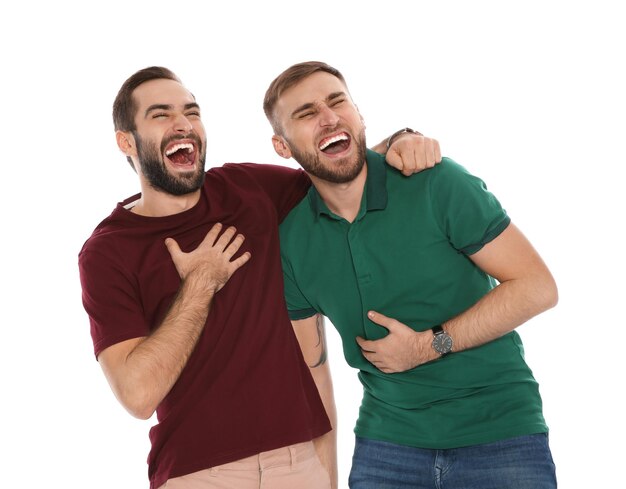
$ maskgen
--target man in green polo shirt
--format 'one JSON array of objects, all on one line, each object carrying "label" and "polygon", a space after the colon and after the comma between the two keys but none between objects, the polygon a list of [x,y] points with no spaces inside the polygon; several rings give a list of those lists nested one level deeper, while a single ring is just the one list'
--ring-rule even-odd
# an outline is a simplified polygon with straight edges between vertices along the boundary
[{"label": "man in green polo shirt", "polygon": [[[357,437],[349,486],[356,489],[383,488],[535,489],[557,487],[537,383],[525,362],[521,339],[513,329],[557,303],[557,288],[549,270],[482,181],[446,157],[436,167],[409,178],[386,166],[382,157],[366,149],[363,120],[351,98],[341,73],[324,63],[312,62],[292,66],[273,81],[266,94],[264,109],[274,129],[273,144],[278,155],[297,160],[315,185],[280,226],[286,300],[298,338],[324,334],[318,316],[327,316],[341,334],[345,358],[352,367],[358,368],[364,394],[355,431]],[[312,369],[325,360],[324,342],[320,340],[317,355],[304,354]]]}]

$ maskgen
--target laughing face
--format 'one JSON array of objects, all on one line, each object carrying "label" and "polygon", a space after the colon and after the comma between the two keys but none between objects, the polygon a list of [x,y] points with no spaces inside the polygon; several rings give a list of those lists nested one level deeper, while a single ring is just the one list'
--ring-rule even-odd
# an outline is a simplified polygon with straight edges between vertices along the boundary
[{"label": "laughing face", "polygon": [[133,155],[139,163],[139,172],[153,189],[177,196],[191,193],[199,189],[203,184],[206,152],[206,139],[203,125],[200,118],[200,109],[192,95],[178,82],[166,79],[159,79],[143,83],[133,93],[138,109],[135,117],[136,129],[131,132],[135,143]]},{"label": "laughing face", "polygon": [[363,121],[343,82],[331,74],[324,72],[317,72],[303,80],[283,93],[276,104],[276,115],[282,129],[282,135],[274,138],[275,149],[283,157],[293,157],[310,176],[332,183],[346,183],[355,179],[363,169],[366,147]]}]

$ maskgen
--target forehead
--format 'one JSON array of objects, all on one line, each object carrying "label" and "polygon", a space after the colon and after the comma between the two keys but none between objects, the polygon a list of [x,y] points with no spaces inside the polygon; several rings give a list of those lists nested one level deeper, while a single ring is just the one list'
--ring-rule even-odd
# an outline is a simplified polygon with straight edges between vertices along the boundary
[{"label": "forehead", "polygon": [[280,114],[281,113],[289,114],[294,110],[302,105],[312,103],[314,104],[324,102],[330,94],[341,92],[348,93],[346,85],[339,79],[330,73],[322,72],[317,72],[302,80],[282,93],[277,102],[276,106]]},{"label": "forehead", "polygon": [[174,107],[181,107],[187,104],[195,102],[193,95],[180,83],[174,80],[164,79],[151,80],[142,84],[134,90],[133,97],[137,104],[137,115],[144,113],[147,108],[153,105],[170,105]]}]

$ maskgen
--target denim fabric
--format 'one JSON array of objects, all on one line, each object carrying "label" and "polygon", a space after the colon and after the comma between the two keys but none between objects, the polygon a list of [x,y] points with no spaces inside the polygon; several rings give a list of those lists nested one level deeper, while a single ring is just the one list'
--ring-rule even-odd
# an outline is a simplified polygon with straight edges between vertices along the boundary
[{"label": "denim fabric", "polygon": [[460,448],[439,450],[423,449],[398,445],[391,443],[357,437],[349,483],[350,489],[555,489],[557,485],[554,465],[549,447],[547,433],[516,437],[486,444]]}]

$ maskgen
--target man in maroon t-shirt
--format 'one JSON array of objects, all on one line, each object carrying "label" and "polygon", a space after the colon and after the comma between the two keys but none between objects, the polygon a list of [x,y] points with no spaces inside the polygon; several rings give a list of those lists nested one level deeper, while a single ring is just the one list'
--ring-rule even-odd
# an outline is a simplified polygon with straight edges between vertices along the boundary
[{"label": "man in maroon t-shirt", "polygon": [[[332,427],[323,405],[334,419],[332,386],[327,368],[313,380],[300,351],[316,347],[296,340],[284,305],[277,225],[305,194],[310,183],[303,172],[273,165],[229,164],[205,172],[206,137],[197,101],[169,69],[153,67],[138,71],[123,84],[114,103],[113,115],[118,145],[139,177],[141,193],[122,201],[88,239],[78,257],[84,303],[90,322],[95,354],[118,400],[134,416],[148,420],[156,410],[159,423],[150,430],[152,446],[148,461],[151,487],[258,487],[311,489],[336,487],[336,452]],[[436,141],[412,135],[397,140],[387,157],[407,174],[433,164],[441,158]]]}]

